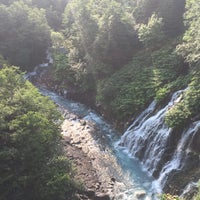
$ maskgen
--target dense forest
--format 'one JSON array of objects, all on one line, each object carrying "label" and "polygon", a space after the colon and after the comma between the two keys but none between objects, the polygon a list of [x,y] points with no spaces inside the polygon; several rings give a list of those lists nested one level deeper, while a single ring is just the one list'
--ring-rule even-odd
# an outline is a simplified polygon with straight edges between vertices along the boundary
[{"label": "dense forest", "polygon": [[[76,191],[81,189],[80,185],[74,181],[73,176],[74,172],[69,161],[64,158],[60,142],[61,138],[59,128],[62,120],[60,115],[56,110],[56,106],[45,97],[41,96],[31,83],[23,79],[24,72],[33,71],[36,65],[45,62],[47,51],[51,52],[54,61],[48,69],[43,78],[49,88],[63,93],[67,90],[70,97],[91,106],[97,110],[121,130],[125,128],[124,124],[140,113],[154,98],[160,107],[166,103],[174,92],[180,89],[188,88],[184,94],[181,101],[168,111],[164,121],[169,127],[182,130],[195,119],[200,119],[200,0],[81,0],[0,0],[0,116],[0,128],[1,132],[0,139],[0,199],[4,200],[15,199],[41,199],[73,199]],[[197,148],[195,154],[200,154]],[[198,194],[196,200],[200,199]],[[37,177],[41,177],[39,182]]]}]

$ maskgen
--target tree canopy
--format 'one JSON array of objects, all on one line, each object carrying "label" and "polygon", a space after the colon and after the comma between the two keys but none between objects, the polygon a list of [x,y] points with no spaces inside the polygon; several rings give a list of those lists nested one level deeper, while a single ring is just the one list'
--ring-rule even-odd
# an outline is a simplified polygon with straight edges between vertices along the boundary
[{"label": "tree canopy", "polygon": [[177,49],[180,54],[187,59],[185,60],[191,63],[199,63],[200,59],[200,51],[199,53],[200,45],[200,32],[199,28],[200,20],[200,1],[198,0],[187,0],[186,8],[187,10],[185,14],[184,13],[185,22],[187,29],[183,37],[183,43],[178,46]]},{"label": "tree canopy", "polygon": [[24,80],[23,76],[16,67],[3,67],[0,71],[0,155],[0,181],[1,185],[0,190],[0,199],[5,200],[14,199],[19,200],[23,199],[32,200],[52,200],[56,199],[61,200],[72,199],[74,194],[77,189],[77,185],[73,180],[73,171],[70,162],[65,159],[62,155],[62,148],[60,144],[61,137],[60,132],[60,122],[61,117],[54,104],[47,97],[43,97],[35,87],[29,82]]},{"label": "tree canopy", "polygon": [[50,29],[47,23],[44,10],[36,8],[31,8],[27,5],[21,1],[15,1],[12,5],[7,6],[0,4],[0,53],[12,64],[20,66],[27,70],[31,70],[31,66],[32,67],[39,63],[43,62],[46,56],[46,51],[50,44]]}]

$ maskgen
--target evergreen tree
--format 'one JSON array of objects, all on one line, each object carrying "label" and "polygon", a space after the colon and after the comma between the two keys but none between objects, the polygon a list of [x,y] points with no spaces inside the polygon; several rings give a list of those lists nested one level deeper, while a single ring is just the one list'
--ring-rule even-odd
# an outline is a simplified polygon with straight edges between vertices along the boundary
[{"label": "evergreen tree", "polygon": [[8,7],[4,5],[0,5],[0,53],[12,64],[20,66],[27,70],[33,70],[30,68],[40,63],[45,59],[47,49],[50,45],[50,30],[46,20],[45,14],[45,10],[40,10],[36,8],[31,8],[29,7],[21,1],[19,2],[16,1]]},{"label": "evergreen tree", "polygon": [[177,46],[177,51],[190,63],[199,63],[200,59],[200,51],[199,53],[200,45],[200,31],[199,27],[200,21],[200,1],[198,0],[187,0],[186,3],[186,12],[184,16],[187,29],[183,37],[183,43]]},{"label": "evergreen tree", "polygon": [[0,154],[0,200],[20,200],[24,199],[29,200],[61,200],[72,199],[77,188],[76,184],[73,180],[73,171],[69,162],[62,155],[62,150],[60,142],[61,137],[59,128],[60,126],[60,115],[56,109],[55,105],[46,97],[41,96],[37,89],[29,82],[24,80],[22,75],[17,68],[5,67],[0,70]]}]

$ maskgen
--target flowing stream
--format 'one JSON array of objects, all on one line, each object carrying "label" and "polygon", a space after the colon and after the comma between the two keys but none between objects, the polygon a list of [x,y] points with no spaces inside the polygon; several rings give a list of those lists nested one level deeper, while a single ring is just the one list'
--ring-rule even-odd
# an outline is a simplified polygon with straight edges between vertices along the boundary
[{"label": "flowing stream", "polygon": [[[49,97],[57,104],[65,109],[69,112],[73,114],[77,115],[81,118],[88,121],[92,121],[100,129],[103,136],[106,137],[106,143],[105,145],[108,150],[106,152],[108,158],[113,159],[113,156],[116,161],[116,166],[108,166],[114,173],[118,171],[122,172],[117,179],[119,182],[123,183],[123,188],[121,184],[116,190],[115,200],[152,200],[157,199],[156,197],[154,188],[152,187],[154,179],[146,170],[140,162],[135,158],[127,154],[127,151],[123,151],[125,150],[119,146],[120,140],[119,133],[109,124],[100,116],[94,111],[86,106],[80,103],[70,100],[44,88],[39,88],[42,94]],[[53,63],[50,52],[47,51],[47,62],[36,66],[33,72],[28,72],[23,78],[31,80],[32,78],[40,76],[42,74],[46,67]]]},{"label": "flowing stream", "polygon": [[[154,199],[153,190],[152,185],[153,179],[144,169],[141,163],[137,160],[128,155],[119,145],[120,138],[117,136],[120,134],[100,116],[92,110],[84,105],[62,97],[53,92],[41,88],[40,90],[43,95],[48,96],[57,104],[72,113],[77,115],[81,118],[85,120],[94,122],[98,127],[101,131],[103,135],[107,138],[107,142],[106,146],[110,150],[105,152],[108,154],[111,154],[110,157],[115,156],[118,164],[117,168],[120,168],[122,172],[122,176],[117,178],[127,186],[127,188],[122,188],[118,190],[119,194],[116,200],[138,200],[136,199],[150,200]],[[109,166],[112,167],[114,166]],[[116,169],[111,169],[114,170]]]},{"label": "flowing stream", "polygon": [[[115,200],[152,200],[157,199],[157,193],[161,193],[167,183],[169,178],[172,177],[173,173],[187,168],[192,159],[193,160],[191,167],[198,167],[200,163],[200,158],[191,153],[195,140],[199,137],[200,121],[194,122],[181,133],[179,133],[179,137],[174,142],[173,130],[166,126],[164,120],[166,112],[177,103],[182,100],[182,95],[186,90],[181,90],[174,93],[168,104],[159,110],[156,110],[156,103],[153,101],[134,121],[120,139],[119,137],[119,133],[100,116],[96,112],[82,104],[64,98],[55,93],[40,87],[41,94],[48,96],[57,104],[65,109],[69,112],[74,114],[85,120],[93,122],[99,128],[101,135],[105,137],[104,144],[108,150],[104,152],[108,158],[107,163],[107,168],[115,173],[116,172],[115,176],[119,182],[124,183],[116,191]],[[28,79],[34,76],[40,75],[40,68],[49,67],[47,62],[36,67],[34,72],[29,73],[24,77]],[[109,158],[113,160],[113,156],[116,161],[116,165],[108,164]],[[51,55],[48,54],[49,63],[52,63]],[[116,173],[120,170],[123,174]],[[153,176],[158,179],[154,180]]]}]

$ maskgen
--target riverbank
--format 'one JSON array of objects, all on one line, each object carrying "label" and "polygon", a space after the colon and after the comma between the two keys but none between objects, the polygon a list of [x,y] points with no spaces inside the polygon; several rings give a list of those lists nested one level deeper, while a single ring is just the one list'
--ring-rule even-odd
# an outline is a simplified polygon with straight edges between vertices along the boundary
[{"label": "riverbank", "polygon": [[[62,128],[63,142],[65,149],[66,157],[73,162],[77,171],[76,179],[82,182],[85,187],[86,191],[85,193],[80,195],[79,199],[81,200],[85,199],[90,200],[100,199],[105,200],[109,199],[116,200],[141,200],[152,199],[149,195],[151,196],[151,187],[150,189],[151,182],[145,173],[140,170],[141,166],[138,162],[133,162],[125,155],[116,156],[116,152],[113,152],[112,146],[113,142],[112,134],[115,136],[119,133],[116,131],[99,116],[89,108],[79,103],[70,100],[62,97],[68,96],[67,92],[58,91],[56,86],[47,83],[53,83],[48,79],[48,68],[42,68],[42,71],[36,72],[37,76],[34,74],[29,77],[32,83],[38,87],[43,95],[48,96],[57,104],[63,114],[65,120],[64,120]],[[124,164],[126,169],[128,171],[124,171]],[[50,91],[45,89],[46,88],[50,89]],[[57,91],[55,93],[51,91]],[[131,172],[135,170],[135,173]],[[120,162],[119,164],[118,158]],[[135,174],[133,178],[133,174]]]},{"label": "riverbank", "polygon": [[70,113],[65,110],[65,114],[64,115],[65,119],[62,125],[62,129],[63,141],[65,153],[68,159],[72,161],[74,165],[76,170],[76,174],[75,178],[82,183],[86,191],[84,194],[80,194],[78,195],[80,199],[98,199],[107,200],[111,199],[114,182],[114,179],[113,179],[107,175],[101,175],[99,172],[103,169],[99,170],[99,161],[101,158],[103,153],[93,137],[96,131],[92,123],[89,123],[81,119],[76,115]]},{"label": "riverbank", "polygon": [[[107,139],[98,128],[94,123],[88,120],[81,119],[79,116],[72,114],[65,109],[61,108],[65,119],[62,125],[62,131],[64,148],[66,156],[72,161],[76,169],[76,174],[75,178],[82,183],[85,188],[86,192],[82,194],[78,194],[78,198],[81,200],[85,199],[90,200],[107,200],[114,199],[112,200],[126,199],[125,194],[127,191],[131,192],[132,185],[125,180],[121,168],[118,164],[116,158],[112,153],[107,145]],[[143,199],[146,195],[145,191],[141,190],[135,193],[133,199]]]}]

